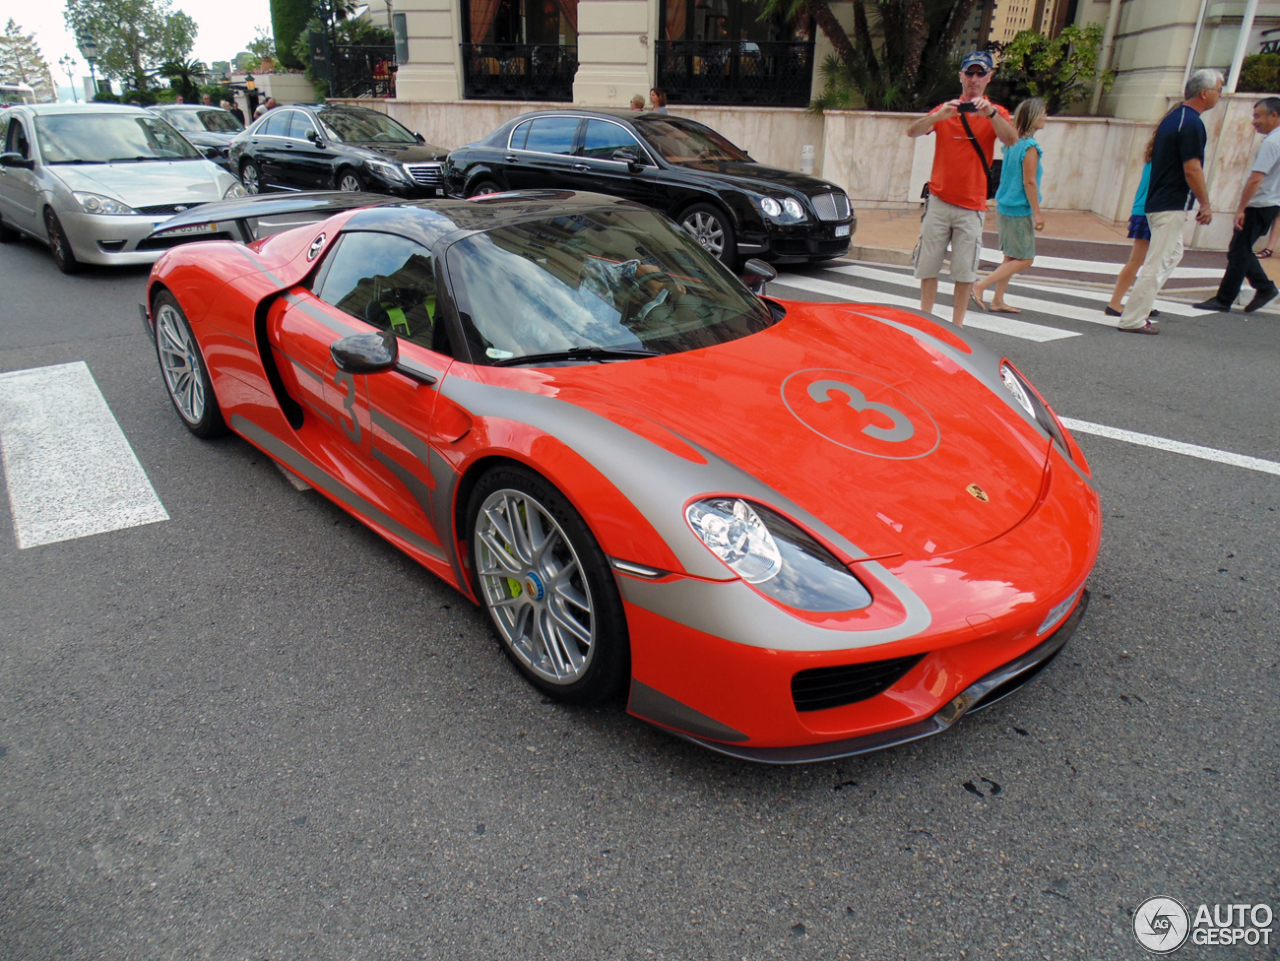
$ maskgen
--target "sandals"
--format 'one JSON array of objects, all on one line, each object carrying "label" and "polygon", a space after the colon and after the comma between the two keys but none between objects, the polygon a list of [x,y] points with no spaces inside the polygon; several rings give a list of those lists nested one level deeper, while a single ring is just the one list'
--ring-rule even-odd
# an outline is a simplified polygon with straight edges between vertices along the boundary
[{"label": "sandals", "polygon": [[986,312],[987,308],[978,292],[971,288],[970,294],[970,298],[973,302],[981,311]]},{"label": "sandals", "polygon": [[991,311],[997,313],[1014,314],[1018,314],[1022,312],[1019,308],[1004,305],[1000,306],[996,306],[992,305]]},{"label": "sandals", "polygon": [[1257,253],[1257,258],[1263,259],[1271,257],[1274,252],[1272,248],[1265,248]]}]

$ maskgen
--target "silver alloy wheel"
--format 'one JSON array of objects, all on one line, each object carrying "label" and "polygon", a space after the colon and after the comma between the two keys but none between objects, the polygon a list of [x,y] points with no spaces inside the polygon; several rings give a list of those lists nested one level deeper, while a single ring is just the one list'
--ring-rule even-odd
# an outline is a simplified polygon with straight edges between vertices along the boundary
[{"label": "silver alloy wheel", "polygon": [[360,192],[363,188],[360,179],[355,173],[349,171],[340,178],[339,187],[340,191],[355,192]]},{"label": "silver alloy wheel", "polygon": [[476,562],[483,598],[503,638],[521,662],[540,677],[553,684],[568,685],[580,679],[589,667],[596,649],[596,625],[590,592],[578,554],[558,523],[541,503],[525,492],[506,488],[490,493],[481,506],[476,523]]},{"label": "silver alloy wheel", "polygon": [[204,382],[194,343],[185,323],[174,308],[166,304],[159,309],[156,322],[156,336],[162,370],[167,387],[180,414],[191,424],[199,424],[204,415],[205,407]]},{"label": "silver alloy wheel", "polygon": [[255,195],[260,192],[260,186],[258,169],[255,164],[249,163],[244,166],[241,173],[242,185],[249,194]]},{"label": "silver alloy wheel", "polygon": [[48,239],[55,258],[60,262],[66,258],[66,250],[62,232],[56,219],[51,211],[46,211],[45,219]]},{"label": "silver alloy wheel", "polygon": [[683,225],[704,248],[718,259],[722,259],[725,243],[725,234],[723,226],[717,217],[710,213],[699,210],[693,212],[683,220]]}]

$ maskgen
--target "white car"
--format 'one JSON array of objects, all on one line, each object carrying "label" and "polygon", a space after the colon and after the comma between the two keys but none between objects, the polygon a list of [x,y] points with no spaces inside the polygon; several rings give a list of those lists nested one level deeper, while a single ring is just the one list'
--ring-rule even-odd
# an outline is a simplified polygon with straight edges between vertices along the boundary
[{"label": "white car", "polygon": [[157,226],[176,214],[211,201],[244,196],[244,190],[236,178],[217,165],[160,116],[141,108],[103,104],[19,105],[0,112],[0,136],[4,137],[0,157],[0,243],[14,240],[22,233],[48,244],[61,271],[74,274],[82,264],[133,265],[153,263],[167,248],[186,241],[231,237],[229,225],[205,224],[166,238],[150,238]]}]

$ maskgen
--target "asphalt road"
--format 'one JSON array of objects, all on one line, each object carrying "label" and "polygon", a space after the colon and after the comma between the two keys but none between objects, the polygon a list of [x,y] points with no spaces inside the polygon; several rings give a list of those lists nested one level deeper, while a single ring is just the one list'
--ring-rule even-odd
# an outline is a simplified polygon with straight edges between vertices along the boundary
[{"label": "asphalt road", "polygon": [[[750,766],[689,746],[613,709],[566,709],[542,698],[508,665],[478,610],[314,493],[296,491],[262,455],[236,438],[201,443],[183,428],[169,403],[137,311],[145,270],[61,277],[43,249],[27,243],[0,248],[0,372],[85,360],[171,520],[20,551],[7,510],[0,521],[0,957],[19,959],[707,959],[1142,958],[1129,917],[1144,898],[1163,893],[1190,905],[1268,902],[1279,914],[1280,477],[1092,436],[1080,436],[1104,499],[1106,528],[1088,616],[1063,656],[1029,688],[936,738],[866,757],[797,768]],[[1024,313],[1022,319],[1082,334],[1042,344],[983,331],[977,335],[1020,365],[1064,416],[1280,461],[1280,318],[1167,319],[1161,337],[1136,337],[1062,317]],[[1182,947],[1177,958],[1280,959],[1275,923],[1268,947]]]}]

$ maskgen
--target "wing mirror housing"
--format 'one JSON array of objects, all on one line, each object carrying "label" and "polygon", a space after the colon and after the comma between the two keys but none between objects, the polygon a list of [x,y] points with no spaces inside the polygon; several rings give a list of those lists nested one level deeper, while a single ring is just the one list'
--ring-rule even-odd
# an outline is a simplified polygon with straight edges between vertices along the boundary
[{"label": "wing mirror housing", "polygon": [[423,135],[419,132],[414,131],[414,136],[418,143],[425,143],[425,139]]},{"label": "wing mirror housing", "polygon": [[313,128],[307,130],[305,135],[306,139],[310,141],[318,147],[323,147],[324,144],[319,135]]},{"label": "wing mirror housing", "polygon": [[24,157],[18,152],[5,152],[0,154],[0,166],[26,169],[30,170],[34,168],[34,159],[30,158]]},{"label": "wing mirror housing", "polygon": [[615,161],[627,163],[629,171],[633,173],[639,172],[644,166],[640,161],[638,156],[632,148],[623,147],[614,151],[611,159]]},{"label": "wing mirror housing", "polygon": [[398,342],[395,334],[390,331],[353,334],[331,344],[330,353],[337,368],[346,373],[363,375],[379,373],[394,368],[398,361]]},{"label": "wing mirror housing", "polygon": [[775,268],[762,260],[754,258],[746,261],[743,267],[743,280],[751,291],[758,296],[764,296],[767,283],[776,279],[777,273]]}]

